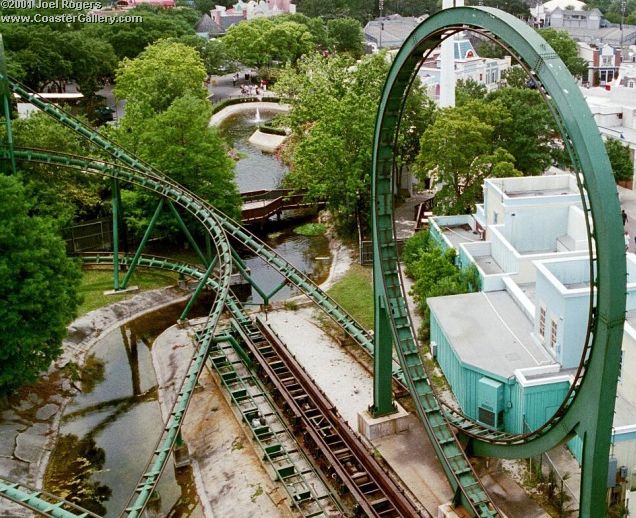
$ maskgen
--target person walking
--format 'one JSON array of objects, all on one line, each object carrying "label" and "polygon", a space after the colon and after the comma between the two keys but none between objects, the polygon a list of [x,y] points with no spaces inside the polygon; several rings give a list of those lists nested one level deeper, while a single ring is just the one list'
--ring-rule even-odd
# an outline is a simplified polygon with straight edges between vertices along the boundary
[{"label": "person walking", "polygon": [[[627,230],[625,230],[624,235],[625,247],[625,251],[627,252],[629,247],[630,237],[629,239],[629,234]],[[635,239],[636,241],[636,237],[635,235]]]},{"label": "person walking", "polygon": [[623,225],[625,225],[627,223],[628,219],[627,215],[624,209],[622,209],[621,216],[622,214]]}]

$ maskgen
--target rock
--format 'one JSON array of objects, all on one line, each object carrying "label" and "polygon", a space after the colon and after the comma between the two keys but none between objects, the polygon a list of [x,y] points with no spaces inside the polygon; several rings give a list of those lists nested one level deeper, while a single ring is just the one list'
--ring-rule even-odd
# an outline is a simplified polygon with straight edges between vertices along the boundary
[{"label": "rock", "polygon": [[[0,472],[2,476],[14,480],[24,480],[28,477],[29,465],[14,458],[8,458],[0,457]],[[4,499],[0,498],[1,503]]]},{"label": "rock", "polygon": [[36,423],[25,431],[19,434],[16,439],[16,447],[14,453],[16,458],[25,462],[33,463],[37,462],[44,450],[47,442],[47,435],[49,431],[49,426],[45,423]]},{"label": "rock", "polygon": [[10,423],[4,423],[0,424],[0,436],[2,439],[0,442],[0,456],[9,457],[13,456],[16,440],[16,436],[27,428],[25,424],[14,422]]},{"label": "rock", "polygon": [[50,419],[54,415],[58,412],[60,406],[50,403],[45,405],[38,410],[36,414],[36,419],[40,421],[45,421]]}]

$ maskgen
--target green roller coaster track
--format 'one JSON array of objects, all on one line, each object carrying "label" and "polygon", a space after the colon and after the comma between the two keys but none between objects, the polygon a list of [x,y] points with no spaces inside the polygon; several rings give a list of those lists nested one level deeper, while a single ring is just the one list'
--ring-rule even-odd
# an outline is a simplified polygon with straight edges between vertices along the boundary
[{"label": "green roller coaster track", "polygon": [[[552,49],[534,31],[515,18],[494,8],[457,8],[445,10],[427,19],[410,35],[392,64],[379,107],[373,148],[372,205],[374,251],[375,338],[305,276],[240,225],[170,179],[7,76],[0,46],[0,92],[6,127],[6,140],[0,152],[0,160],[14,172],[18,161],[42,162],[113,179],[114,213],[118,207],[117,194],[120,183],[136,184],[189,211],[203,226],[216,247],[216,260],[202,256],[203,269],[141,255],[145,238],[132,260],[114,253],[108,258],[92,258],[114,265],[117,289],[119,264],[166,268],[188,275],[213,288],[216,295],[205,330],[200,334],[197,349],[156,449],[122,516],[137,517],[142,513],[169,458],[223,307],[238,317],[242,310],[228,289],[232,265],[240,259],[233,253],[227,239],[234,238],[268,263],[320,307],[353,338],[356,343],[374,355],[374,412],[379,415],[392,413],[391,377],[399,376],[407,386],[438,457],[455,492],[455,500],[476,516],[500,516],[475,474],[456,435],[455,428],[468,438],[471,450],[477,454],[500,457],[527,457],[546,450],[578,433],[584,442],[580,512],[583,517],[604,517],[607,465],[625,307],[625,262],[618,201],[607,156],[594,121],[574,81]],[[477,30],[507,46],[534,74],[556,116],[575,167],[581,174],[582,199],[589,218],[591,268],[597,303],[591,306],[587,345],[574,383],[559,412],[541,428],[528,434],[515,436],[497,433],[457,413],[441,407],[426,376],[411,323],[398,266],[393,225],[393,188],[392,175],[395,141],[405,99],[423,54],[437,46],[443,39],[461,30]],[[113,162],[40,150],[14,148],[11,130],[10,96],[15,93],[112,156]],[[81,516],[81,510],[62,510],[64,501],[54,504],[40,497],[39,492],[0,479],[0,494],[49,516]],[[403,371],[392,366],[393,343]],[[118,216],[113,216],[114,234],[118,225]]]}]

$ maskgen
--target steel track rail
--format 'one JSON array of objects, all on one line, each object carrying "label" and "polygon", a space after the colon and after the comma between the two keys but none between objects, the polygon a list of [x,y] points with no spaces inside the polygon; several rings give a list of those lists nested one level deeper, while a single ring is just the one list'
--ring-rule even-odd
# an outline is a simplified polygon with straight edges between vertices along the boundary
[{"label": "steel track rail", "polygon": [[240,335],[267,377],[282,397],[298,423],[302,423],[302,427],[313,443],[368,517],[412,517],[421,515],[416,505],[412,503],[379,464],[339,414],[337,410],[293,357],[275,334],[258,318],[256,324],[249,322],[238,324]]},{"label": "steel track rail", "polygon": [[167,198],[183,207],[199,221],[212,238],[220,258],[216,279],[218,286],[217,296],[210,311],[205,335],[191,364],[192,369],[184,380],[167,423],[164,427],[154,452],[122,516],[136,518],[143,512],[163,471],[175,442],[194,386],[203,366],[203,360],[211,343],[218,320],[225,305],[225,300],[228,294],[232,269],[231,249],[225,233],[220,227],[215,215],[204,201],[197,197],[191,195],[176,184],[135,169],[118,167],[103,161],[89,161],[67,156],[58,156],[33,150],[17,150],[16,156],[20,160],[24,159],[36,162],[62,165],[80,170],[84,173],[108,176],[140,186]]},{"label": "steel track rail", "polygon": [[24,483],[13,481],[0,476],[0,495],[22,506],[26,507],[39,514],[56,518],[100,518],[99,515],[85,509],[78,505],[41,490],[35,489]]}]

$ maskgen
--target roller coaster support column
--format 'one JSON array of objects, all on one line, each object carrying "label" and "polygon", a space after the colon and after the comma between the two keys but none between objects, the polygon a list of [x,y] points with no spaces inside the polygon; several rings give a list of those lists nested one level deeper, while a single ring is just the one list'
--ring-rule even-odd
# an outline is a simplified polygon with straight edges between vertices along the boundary
[{"label": "roller coaster support column", "polygon": [[200,280],[192,296],[189,300],[184,309],[179,319],[179,322],[185,322],[190,310],[194,303],[198,298],[202,290],[206,284],[209,277],[219,257],[215,257],[210,263],[204,275]]},{"label": "roller coaster support column", "polygon": [[175,217],[179,226],[184,233],[188,241],[199,258],[202,262],[202,264],[207,266],[211,262],[205,256],[194,239],[180,215],[174,206],[172,202],[169,201],[168,204],[171,211]]},{"label": "roller coaster support column", "polygon": [[[374,319],[374,381],[373,404],[369,410],[373,417],[379,417],[393,413],[398,411],[393,401],[392,390],[392,345],[392,334],[386,310],[386,300],[374,293],[375,300]],[[375,266],[374,269],[374,287],[377,285],[375,279]]]},{"label": "roller coaster support column", "polygon": [[126,289],[129,281],[135,269],[144,248],[151,234],[154,227],[163,207],[164,198],[161,198],[154,213],[134,256],[125,275],[121,284],[121,289]]},{"label": "roller coaster support column", "polygon": [[16,166],[13,143],[11,116],[11,91],[9,87],[6,70],[6,66],[2,36],[0,34],[0,72],[1,76],[0,81],[0,96],[2,99],[2,108],[5,119],[6,135],[6,140],[12,174],[16,174]]},{"label": "roller coaster support column", "polygon": [[116,292],[120,289],[119,278],[119,201],[120,200],[119,193],[119,184],[117,179],[113,179],[112,184],[112,212],[113,230],[112,241],[113,263],[113,288]]}]

